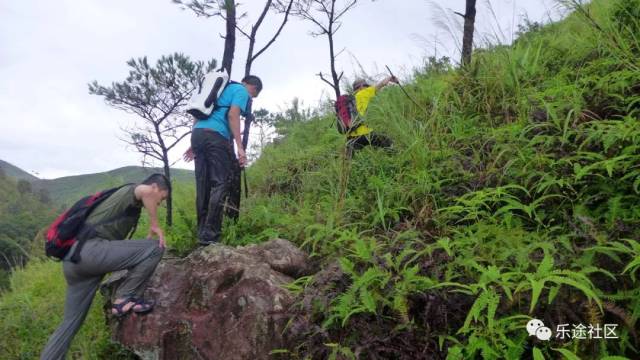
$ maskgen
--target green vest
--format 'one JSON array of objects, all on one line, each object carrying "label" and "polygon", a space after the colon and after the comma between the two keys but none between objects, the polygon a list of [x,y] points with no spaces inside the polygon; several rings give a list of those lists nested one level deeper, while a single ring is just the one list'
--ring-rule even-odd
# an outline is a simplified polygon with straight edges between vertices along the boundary
[{"label": "green vest", "polygon": [[86,219],[85,226],[90,226],[94,228],[91,230],[89,238],[99,238],[109,240],[121,240],[126,239],[130,232],[136,225],[139,219],[141,209],[143,205],[141,201],[136,199],[134,192],[135,188],[138,184],[131,184],[122,187],[97,206]]}]

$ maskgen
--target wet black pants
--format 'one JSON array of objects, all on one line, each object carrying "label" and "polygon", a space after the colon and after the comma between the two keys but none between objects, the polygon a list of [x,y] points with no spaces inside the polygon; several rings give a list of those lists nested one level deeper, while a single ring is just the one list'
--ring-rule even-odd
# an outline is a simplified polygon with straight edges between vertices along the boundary
[{"label": "wet black pants", "polygon": [[392,140],[388,137],[384,135],[379,134],[375,132],[371,132],[370,134],[353,137],[350,137],[347,142],[347,152],[349,159],[353,154],[354,152],[368,146],[383,148],[390,148],[393,144]]},{"label": "wet black pants", "polygon": [[229,194],[231,182],[236,174],[240,173],[239,166],[231,144],[228,139],[216,132],[204,129],[194,129],[191,138],[191,144],[195,159],[196,195],[196,204],[198,227],[198,236],[201,244],[216,242],[220,240],[224,208],[225,202]]}]

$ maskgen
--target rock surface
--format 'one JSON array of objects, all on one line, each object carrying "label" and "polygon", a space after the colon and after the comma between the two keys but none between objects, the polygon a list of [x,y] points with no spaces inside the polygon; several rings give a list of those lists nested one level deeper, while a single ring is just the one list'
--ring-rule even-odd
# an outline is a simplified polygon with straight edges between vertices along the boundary
[{"label": "rock surface", "polygon": [[[283,286],[297,278],[309,273],[309,260],[306,254],[288,241],[277,239],[263,244],[237,248],[220,245],[212,245],[198,249],[184,259],[163,259],[154,273],[145,296],[156,301],[155,311],[145,316],[129,315],[120,321],[110,320],[115,340],[132,350],[143,359],[269,359],[271,350],[286,347],[283,331],[288,320],[287,311],[294,298]],[[103,286],[103,293],[109,294],[111,289],[118,284],[117,278],[113,278]]]}]

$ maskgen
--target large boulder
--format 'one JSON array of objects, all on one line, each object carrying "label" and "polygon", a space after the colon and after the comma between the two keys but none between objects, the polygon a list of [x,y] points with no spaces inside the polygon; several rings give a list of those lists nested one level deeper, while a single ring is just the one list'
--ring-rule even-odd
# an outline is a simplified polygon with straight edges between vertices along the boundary
[{"label": "large boulder", "polygon": [[[211,245],[197,250],[185,258],[163,259],[154,273],[145,296],[156,301],[155,311],[146,315],[129,315],[120,321],[110,320],[115,340],[133,351],[143,359],[268,359],[272,350],[285,347],[284,329],[288,320],[287,312],[293,301],[293,297],[283,286],[310,272],[308,256],[288,241],[278,239],[262,244],[236,248],[220,245]],[[118,281],[117,276],[104,283],[103,292],[107,296]]]}]

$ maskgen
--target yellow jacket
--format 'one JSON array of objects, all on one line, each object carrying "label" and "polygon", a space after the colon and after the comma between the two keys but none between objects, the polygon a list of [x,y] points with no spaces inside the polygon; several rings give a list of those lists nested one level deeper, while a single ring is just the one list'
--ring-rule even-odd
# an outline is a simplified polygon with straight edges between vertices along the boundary
[{"label": "yellow jacket", "polygon": [[[366,113],[369,104],[371,100],[376,94],[376,86],[370,86],[365,88],[358,90],[354,95],[356,103],[356,107],[358,112],[359,117],[362,119]],[[372,132],[372,129],[364,124],[361,124],[347,134],[350,137],[355,137],[359,136],[366,135]]]}]

